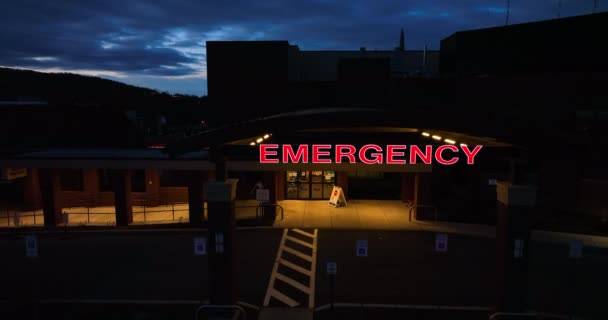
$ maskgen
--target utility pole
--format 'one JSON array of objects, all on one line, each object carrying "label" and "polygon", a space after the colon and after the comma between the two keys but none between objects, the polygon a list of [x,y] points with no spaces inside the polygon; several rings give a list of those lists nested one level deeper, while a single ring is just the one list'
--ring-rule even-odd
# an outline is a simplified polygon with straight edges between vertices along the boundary
[{"label": "utility pole", "polygon": [[505,25],[508,25],[509,23],[510,7],[510,0],[507,0],[506,9]]},{"label": "utility pole", "polygon": [[561,18],[562,1],[563,0],[559,0],[558,3],[558,11],[557,18]]}]

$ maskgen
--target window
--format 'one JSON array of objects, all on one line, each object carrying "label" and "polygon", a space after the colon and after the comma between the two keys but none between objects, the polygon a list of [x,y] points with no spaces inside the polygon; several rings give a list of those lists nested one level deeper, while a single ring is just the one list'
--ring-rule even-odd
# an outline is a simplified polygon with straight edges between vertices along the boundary
[{"label": "window", "polygon": [[81,169],[61,169],[60,172],[60,189],[66,191],[84,191],[83,173]]},{"label": "window", "polygon": [[146,192],[146,181],[145,170],[134,170],[132,171],[131,172],[131,191],[134,192]]}]

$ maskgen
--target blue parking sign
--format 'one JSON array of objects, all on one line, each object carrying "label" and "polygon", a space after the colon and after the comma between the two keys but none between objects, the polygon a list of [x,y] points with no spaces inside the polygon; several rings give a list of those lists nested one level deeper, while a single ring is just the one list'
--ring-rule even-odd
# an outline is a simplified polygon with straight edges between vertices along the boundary
[{"label": "blue parking sign", "polygon": [[206,238],[204,237],[197,237],[199,238],[194,238],[194,254],[197,255],[206,255]]}]

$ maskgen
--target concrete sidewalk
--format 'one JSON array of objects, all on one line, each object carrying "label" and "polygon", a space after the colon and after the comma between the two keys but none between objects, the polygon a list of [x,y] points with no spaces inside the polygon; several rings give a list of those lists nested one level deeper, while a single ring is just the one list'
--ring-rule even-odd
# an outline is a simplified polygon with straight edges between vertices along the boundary
[{"label": "concrete sidewalk", "polygon": [[[496,234],[495,226],[474,224],[446,222],[424,221],[409,220],[410,207],[398,200],[349,200],[347,206],[335,208],[328,205],[328,200],[284,200],[277,203],[283,208],[283,217],[277,209],[277,219],[273,226],[277,228],[357,229],[376,230],[404,230],[449,233],[494,238]],[[133,224],[188,223],[188,204],[175,204],[150,207],[133,206]],[[115,220],[114,206],[105,206],[89,208],[82,207],[62,209],[69,213],[69,225],[114,225]],[[589,247],[608,248],[608,237],[602,236],[546,231],[542,230],[532,230],[532,241],[567,243],[572,240],[581,240],[584,245]],[[260,203],[254,200],[236,200],[235,205],[236,219],[254,219],[256,215],[256,207]],[[22,217],[20,221],[21,225],[43,225],[43,217],[40,209],[36,212],[21,212]],[[0,227],[14,226],[13,218],[0,211]],[[206,203],[204,204],[206,217]]]},{"label": "concrete sidewalk", "polygon": [[[283,228],[292,228],[296,227],[328,229],[351,229],[406,230],[457,234],[495,238],[497,228],[493,225],[487,225],[447,222],[417,221],[412,216],[412,222],[409,222],[409,207],[401,201],[381,200],[350,200],[346,207],[333,208],[324,201],[286,200],[277,202],[284,208],[284,220],[275,222],[274,227]],[[567,244],[570,240],[579,240],[583,242],[584,246],[602,248],[608,248],[608,237],[600,236],[538,230],[532,230],[531,236],[533,241],[559,243]]]}]

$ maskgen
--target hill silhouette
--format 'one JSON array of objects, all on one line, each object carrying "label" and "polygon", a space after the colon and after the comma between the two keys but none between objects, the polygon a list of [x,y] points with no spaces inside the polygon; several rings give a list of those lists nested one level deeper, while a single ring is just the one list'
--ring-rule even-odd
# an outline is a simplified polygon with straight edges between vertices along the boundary
[{"label": "hill silhouette", "polygon": [[30,99],[40,99],[53,106],[97,106],[111,108],[135,110],[146,113],[159,113],[165,116],[169,124],[183,124],[204,119],[208,112],[206,96],[201,97],[190,95],[173,94],[126,84],[116,81],[90,76],[86,76],[69,73],[45,73],[22,69],[0,68],[0,101],[5,100],[12,101],[25,98]]}]

